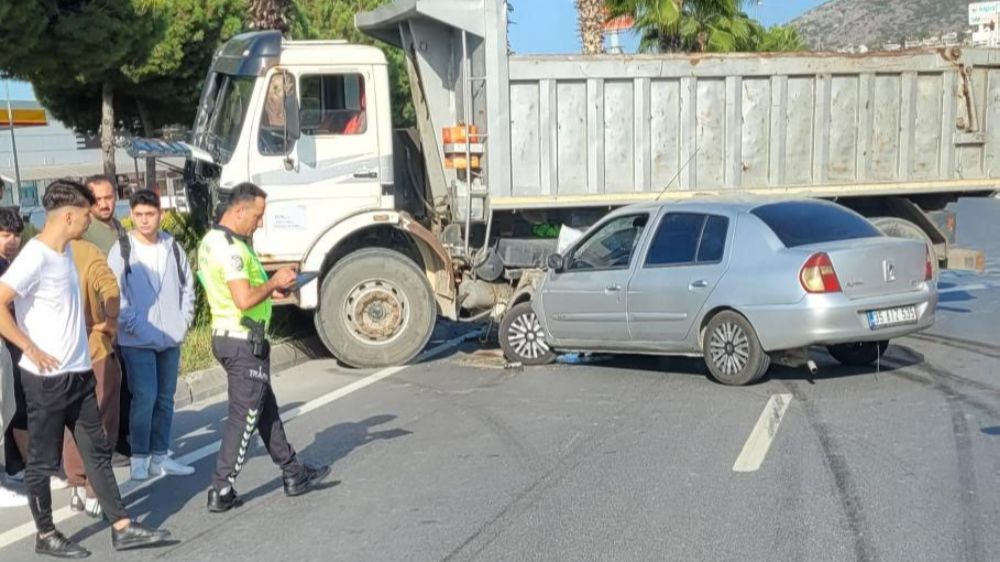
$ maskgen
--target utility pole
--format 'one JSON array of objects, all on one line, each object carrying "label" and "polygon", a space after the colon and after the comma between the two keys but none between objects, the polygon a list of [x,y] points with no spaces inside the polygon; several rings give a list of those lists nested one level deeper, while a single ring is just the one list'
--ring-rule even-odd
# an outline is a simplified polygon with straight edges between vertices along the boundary
[{"label": "utility pole", "polygon": [[19,206],[20,202],[20,193],[21,185],[18,157],[14,127],[14,118],[10,96],[9,82],[11,78],[9,74],[4,77],[6,102],[8,121],[8,125],[10,132],[15,174],[15,184],[12,191],[12,201],[15,206]]}]

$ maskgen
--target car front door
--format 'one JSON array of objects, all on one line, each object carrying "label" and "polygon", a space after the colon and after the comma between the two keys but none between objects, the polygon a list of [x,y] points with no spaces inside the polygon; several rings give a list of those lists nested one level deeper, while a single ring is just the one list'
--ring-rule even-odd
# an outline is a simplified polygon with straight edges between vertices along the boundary
[{"label": "car front door", "polygon": [[637,213],[614,218],[598,226],[570,250],[564,259],[564,269],[558,272],[550,270],[540,290],[540,301],[543,320],[554,341],[567,345],[592,348],[611,349],[628,341],[626,289],[630,272],[649,214]]},{"label": "car front door", "polygon": [[662,217],[651,239],[643,261],[629,282],[627,294],[629,330],[633,339],[640,345],[663,346],[672,349],[686,339],[699,312],[724,273],[726,244],[729,228],[729,218],[720,215],[684,212],[667,212]]}]

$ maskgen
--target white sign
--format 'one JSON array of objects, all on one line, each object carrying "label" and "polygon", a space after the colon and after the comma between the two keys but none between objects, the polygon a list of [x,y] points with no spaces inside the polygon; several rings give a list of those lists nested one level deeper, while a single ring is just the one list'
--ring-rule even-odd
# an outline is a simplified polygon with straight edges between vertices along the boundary
[{"label": "white sign", "polygon": [[997,14],[1000,14],[1000,1],[989,1],[987,2],[978,2],[969,4],[969,25],[975,26],[988,24]]},{"label": "white sign", "polygon": [[303,205],[281,205],[274,207],[271,216],[270,226],[275,230],[282,230],[286,231],[291,230],[305,230],[306,226],[306,207]]}]

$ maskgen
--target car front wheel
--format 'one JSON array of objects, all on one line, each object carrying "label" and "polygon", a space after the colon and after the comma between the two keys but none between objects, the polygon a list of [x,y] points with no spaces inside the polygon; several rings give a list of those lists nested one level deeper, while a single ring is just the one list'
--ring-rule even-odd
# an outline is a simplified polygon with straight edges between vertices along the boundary
[{"label": "car front wheel", "polygon": [[555,358],[555,354],[545,340],[544,332],[530,302],[522,302],[511,308],[505,315],[500,325],[498,339],[507,360],[529,366],[544,365],[552,362]]},{"label": "car front wheel", "polygon": [[770,365],[770,357],[762,348],[755,331],[747,319],[734,311],[723,311],[713,317],[709,322],[703,335],[703,348],[704,358],[712,377],[722,384],[737,386],[750,384],[756,381],[766,373]]}]

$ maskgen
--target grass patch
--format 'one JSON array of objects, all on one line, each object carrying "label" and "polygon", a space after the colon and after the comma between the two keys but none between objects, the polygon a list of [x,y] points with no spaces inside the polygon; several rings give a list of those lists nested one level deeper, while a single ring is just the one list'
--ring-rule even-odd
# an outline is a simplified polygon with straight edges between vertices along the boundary
[{"label": "grass patch", "polygon": [[[217,364],[211,350],[211,329],[208,323],[193,326],[189,331],[181,349],[181,360],[180,375],[184,375],[211,367]],[[314,333],[314,327],[310,311],[304,311],[292,306],[282,306],[274,309],[270,332],[270,341],[275,345],[289,340],[308,336]]]}]

